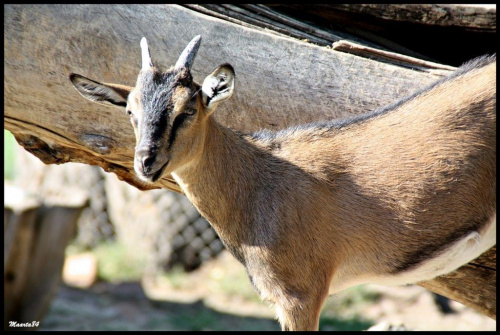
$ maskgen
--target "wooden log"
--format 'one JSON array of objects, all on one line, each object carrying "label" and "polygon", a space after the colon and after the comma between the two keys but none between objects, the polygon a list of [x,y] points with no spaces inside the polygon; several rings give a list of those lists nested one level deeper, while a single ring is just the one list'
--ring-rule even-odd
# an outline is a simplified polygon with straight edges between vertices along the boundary
[{"label": "wooden log", "polygon": [[465,265],[453,272],[443,276],[438,277],[432,280],[418,283],[419,285],[432,291],[452,299],[472,308],[489,317],[496,320],[496,245],[475,260]]},{"label": "wooden log", "polygon": [[267,6],[274,10],[288,15],[300,20],[306,20],[323,29],[333,28],[362,39],[376,44],[391,51],[426,60],[457,66],[470,59],[484,54],[496,52],[496,5],[413,4],[272,4]]},{"label": "wooden log", "polygon": [[154,63],[167,67],[174,63],[190,38],[202,32],[203,40],[193,67],[193,75],[199,83],[220,63],[230,62],[236,70],[236,91],[232,98],[218,110],[216,117],[221,123],[243,132],[264,128],[277,129],[297,124],[359,114],[392,102],[440,78],[444,73],[433,73],[434,69],[419,70],[378,62],[306,43],[295,39],[269,34],[215,18],[176,5],[5,5],[5,117],[5,127],[12,132],[20,144],[47,164],[58,164],[71,161],[97,165],[140,189],[166,188],[180,192],[179,188],[172,179],[167,177],[154,184],[146,184],[137,179],[133,171],[133,150],[135,141],[132,128],[125,113],[119,110],[96,105],[84,100],[69,83],[68,76],[71,71],[102,81],[134,85],[140,66],[140,38],[145,35],[149,40]]},{"label": "wooden log", "polygon": [[350,13],[361,14],[383,20],[405,22],[420,24],[446,26],[463,27],[476,30],[492,32],[496,31],[496,5],[492,4],[382,4],[324,4],[311,6],[303,4],[299,5],[280,5],[269,5],[272,6],[280,6],[293,7],[297,9],[313,12],[317,15],[330,19],[336,19],[344,13]]},{"label": "wooden log", "polygon": [[441,70],[444,76],[451,71],[453,71],[455,68],[448,66],[403,55],[396,53],[373,48],[348,41],[339,41],[332,44],[333,50],[343,51],[362,56],[382,62],[388,62],[402,66],[411,67],[415,69],[420,69],[424,71],[434,69],[433,73],[439,73]]},{"label": "wooden log", "polygon": [[200,5],[214,12],[223,14],[225,17],[236,18],[241,21],[249,23],[256,27],[260,27],[274,31],[280,32],[281,34],[295,37],[304,40],[308,40],[321,45],[326,45],[331,44],[329,40],[315,35],[309,34],[301,30],[299,30],[284,24],[266,19],[266,18],[240,7],[236,5]]},{"label": "wooden log", "polygon": [[389,5],[373,4],[343,4],[336,7],[342,10],[369,15],[386,20],[410,22],[421,24],[446,26],[463,27],[470,29],[489,31],[496,31],[496,5],[472,4],[467,5],[457,4],[393,4]]},{"label": "wooden log", "polygon": [[[261,5],[218,5],[202,4],[200,5],[183,5],[189,8],[235,23],[245,25],[250,25],[258,29],[263,28],[270,32],[293,37],[324,46],[329,46],[333,43],[344,41],[352,42],[364,45],[369,47],[402,53],[415,57],[430,60],[425,56],[408,49],[398,44],[366,31],[350,28],[344,31],[331,30],[331,24],[317,26],[315,20],[309,24],[296,19],[290,16],[275,10],[269,6]],[[301,9],[303,13],[316,13],[314,9],[316,6],[323,8],[323,5],[305,5],[305,10]],[[287,8],[294,8],[302,5],[278,5]],[[328,21],[333,22],[339,22],[339,17]]]},{"label": "wooden log", "polygon": [[[179,192],[179,188],[171,178],[166,177],[154,184],[145,184],[137,179],[133,171],[133,150],[135,141],[132,128],[125,113],[84,101],[70,85],[67,76],[71,71],[102,81],[133,85],[140,67],[139,39],[144,35],[148,38],[154,62],[164,66],[173,65],[182,50],[194,35],[203,34],[203,41],[192,70],[194,78],[199,82],[219,64],[230,61],[236,71],[236,91],[231,100],[221,107],[216,116],[222,124],[244,132],[265,128],[278,129],[297,124],[356,115],[395,101],[436,80],[449,71],[444,67],[438,71],[425,65],[393,64],[389,56],[384,62],[369,60],[364,50],[357,56],[347,53],[349,48],[339,51],[313,45],[292,38],[281,36],[219,19],[175,5],[70,5],[6,5],[4,17],[5,54],[4,59],[5,127],[11,131],[22,146],[46,163],[80,162],[99,166],[139,189],[165,188]],[[451,292],[448,297],[455,299],[466,291],[475,292],[476,287],[464,286],[461,291]],[[495,302],[496,297],[491,295],[486,298]]]},{"label": "wooden log", "polygon": [[353,37],[348,37],[343,34],[341,35],[337,35],[330,32],[326,32],[323,30],[298,20],[292,18],[277,12],[268,7],[263,5],[258,5],[248,4],[246,5],[240,5],[241,7],[246,8],[257,13],[267,20],[271,22],[278,22],[283,24],[294,29],[304,32],[310,33],[312,36],[316,36],[323,39],[328,41],[330,44],[337,41],[351,38]]},{"label": "wooden log", "polygon": [[86,204],[87,195],[76,190],[68,189],[63,198],[43,201],[7,184],[5,188],[4,224],[4,329],[15,330],[26,328],[12,328],[10,322],[26,323],[35,321],[40,322],[49,307],[59,285],[66,247],[75,232],[77,219]]}]

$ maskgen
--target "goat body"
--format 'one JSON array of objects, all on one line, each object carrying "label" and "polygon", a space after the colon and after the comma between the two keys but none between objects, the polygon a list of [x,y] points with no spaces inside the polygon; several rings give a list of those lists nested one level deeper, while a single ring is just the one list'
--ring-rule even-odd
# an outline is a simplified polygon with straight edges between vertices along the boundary
[{"label": "goat body", "polygon": [[[477,257],[496,243],[496,57],[482,57],[463,66],[457,72],[403,100],[365,115],[349,119],[303,125],[276,132],[266,130],[243,136],[219,124],[212,117],[216,104],[232,95],[234,73],[229,64],[219,68],[200,87],[185,72],[185,62],[192,62],[198,46],[191,45],[191,56],[183,55],[174,68],[163,75],[183,84],[168,86],[172,108],[166,122],[163,143],[138,154],[140,147],[145,150],[140,138],[147,133],[163,133],[155,129],[147,129],[137,121],[133,122],[138,140],[136,151],[136,171],[147,181],[170,172],[193,204],[212,225],[229,251],[244,265],[252,283],[262,298],[275,304],[282,328],[288,330],[317,330],[321,307],[327,295],[360,283],[375,283],[395,285],[419,282],[450,272]],[[139,120],[144,120],[148,114],[143,81],[139,80],[136,88],[122,95],[128,105],[140,110]],[[143,72],[157,73],[143,45]],[[175,121],[188,105],[198,110],[183,116],[183,123]],[[186,96],[195,95],[194,106]],[[114,86],[93,82],[111,90]]]}]

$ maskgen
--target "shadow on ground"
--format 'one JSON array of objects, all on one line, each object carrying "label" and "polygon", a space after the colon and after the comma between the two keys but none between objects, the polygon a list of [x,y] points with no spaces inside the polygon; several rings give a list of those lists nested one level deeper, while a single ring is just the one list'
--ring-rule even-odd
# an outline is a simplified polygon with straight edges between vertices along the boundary
[{"label": "shadow on ground", "polygon": [[[280,330],[279,325],[275,320],[257,317],[236,315],[217,311],[205,305],[203,301],[198,301],[194,303],[181,303],[148,299],[139,282],[120,283],[121,284],[97,283],[89,289],[82,290],[62,285],[53,301],[49,311],[41,322],[39,330],[176,330],[247,330],[251,331]],[[343,320],[327,317],[321,319],[320,326],[321,330],[358,330],[367,329],[372,323],[356,320]]]}]

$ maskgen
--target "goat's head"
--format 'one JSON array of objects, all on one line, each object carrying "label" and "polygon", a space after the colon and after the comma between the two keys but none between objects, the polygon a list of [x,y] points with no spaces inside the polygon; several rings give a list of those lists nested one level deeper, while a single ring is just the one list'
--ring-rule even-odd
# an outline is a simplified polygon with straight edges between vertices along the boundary
[{"label": "goat's head", "polygon": [[201,86],[194,82],[190,70],[201,41],[201,36],[196,36],[185,48],[175,65],[167,71],[162,71],[153,65],[146,39],[141,39],[142,59],[142,67],[134,88],[121,85],[97,82],[77,74],[70,74],[70,81],[82,96],[94,102],[125,108],[130,118],[136,137],[134,168],[138,176],[145,181],[154,182],[163,175],[172,172],[190,162],[201,151],[204,141],[205,129],[204,125],[207,119],[215,110],[218,103],[231,97],[234,86],[234,71],[231,65],[225,64],[220,66],[206,78]]}]

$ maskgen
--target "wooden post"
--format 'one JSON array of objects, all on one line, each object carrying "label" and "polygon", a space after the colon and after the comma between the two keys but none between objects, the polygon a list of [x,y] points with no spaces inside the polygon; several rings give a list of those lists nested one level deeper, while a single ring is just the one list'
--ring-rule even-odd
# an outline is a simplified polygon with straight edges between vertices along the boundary
[{"label": "wooden post", "polygon": [[40,322],[48,308],[53,297],[59,285],[66,247],[75,233],[77,220],[87,201],[87,196],[76,190],[70,190],[64,195],[65,200],[51,203],[47,201],[43,202],[39,199],[7,184],[5,190],[4,224],[4,329],[14,330],[25,329],[11,327],[10,322],[22,323],[35,321]]}]

